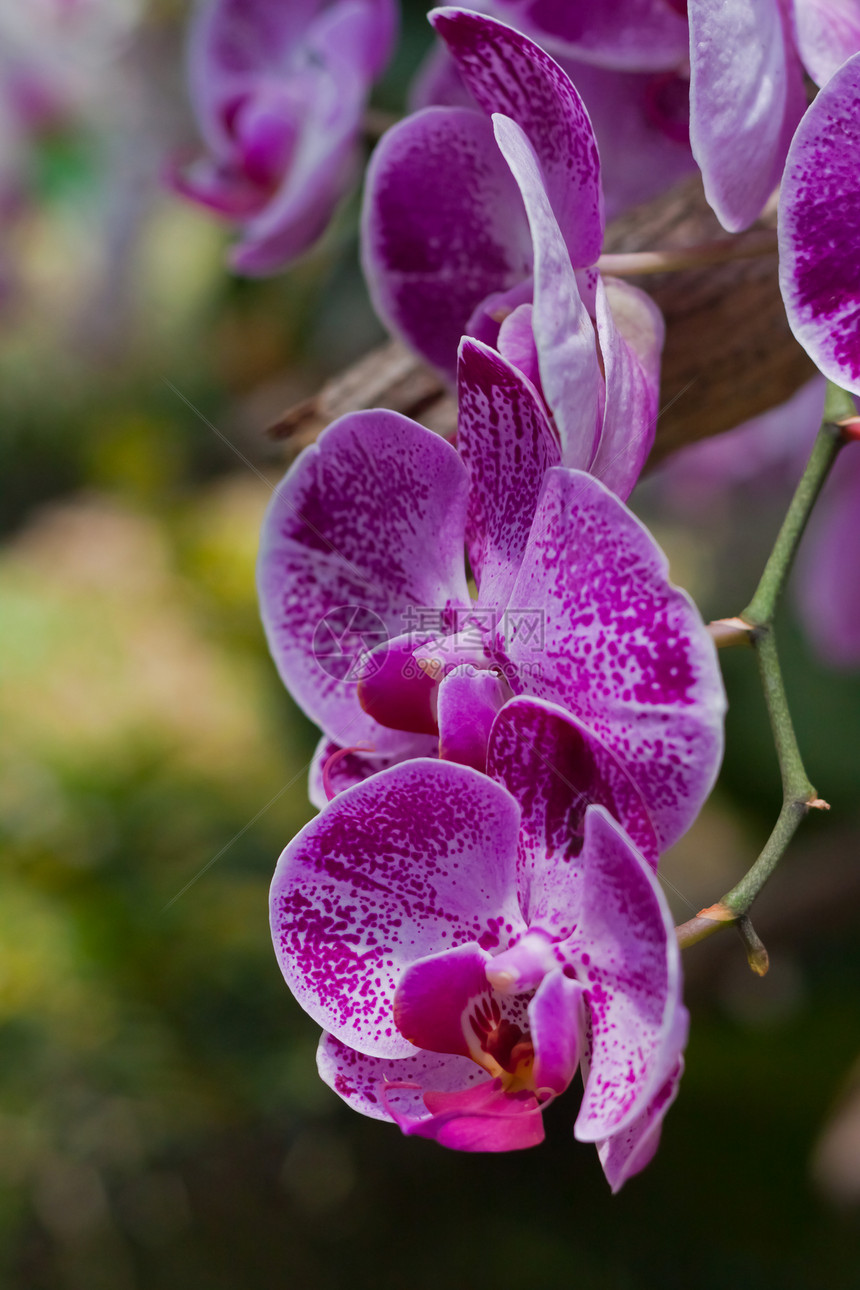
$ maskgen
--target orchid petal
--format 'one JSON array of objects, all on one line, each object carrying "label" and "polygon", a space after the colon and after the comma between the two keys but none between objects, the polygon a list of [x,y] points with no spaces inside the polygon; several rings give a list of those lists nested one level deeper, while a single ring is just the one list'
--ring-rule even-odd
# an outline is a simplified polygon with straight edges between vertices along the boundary
[{"label": "orchid petal", "polygon": [[849,60],[821,90],[800,124],[788,155],[779,208],[780,282],[790,326],[800,343],[826,377],[855,394],[860,393],[860,202],[860,53]]},{"label": "orchid petal", "polygon": [[[196,116],[213,157],[209,176],[198,164],[187,177],[173,178],[174,187],[241,220],[241,238],[230,254],[234,269],[249,276],[270,273],[305,250],[322,233],[336,205],[353,181],[357,163],[356,144],[370,83],[387,59],[395,34],[397,14],[394,0],[343,0],[323,7],[318,0],[299,0],[288,5],[265,0],[220,0],[203,6],[191,32],[189,77]],[[260,184],[256,202],[242,191],[241,179]]]},{"label": "orchid petal", "polygon": [[323,1081],[353,1109],[371,1118],[394,1122],[394,1117],[385,1105],[390,1086],[398,1091],[403,1102],[405,1092],[412,1091],[410,1101],[414,1103],[413,1114],[425,1113],[422,1092],[425,1088],[446,1092],[457,1092],[486,1082],[486,1073],[469,1058],[428,1052],[415,1052],[409,1056],[393,1059],[370,1056],[349,1047],[325,1031],[320,1040],[317,1056],[318,1071]]},{"label": "orchid petal", "polygon": [[690,135],[692,150],[702,172],[707,199],[723,226],[732,233],[744,229],[757,218],[780,179],[789,142],[803,112],[805,99],[799,63],[789,37],[778,0],[689,0],[691,81],[690,94]]},{"label": "orchid petal", "polygon": [[435,1052],[471,1057],[471,1047],[464,1032],[464,1018],[470,1007],[490,991],[485,968],[491,961],[491,955],[475,943],[467,943],[450,950],[417,961],[407,967],[398,985],[394,1003],[395,1023],[402,1036],[417,1048]]},{"label": "orchid petal", "polygon": [[394,412],[372,411],[350,414],[329,426],[315,445],[305,450],[276,490],[263,524],[257,574],[261,611],[269,645],[283,681],[310,717],[340,746],[371,742],[380,754],[388,752],[391,737],[362,711],[357,692],[359,655],[344,654],[345,671],[323,655],[321,633],[339,649],[338,632],[351,632],[365,649],[403,631],[405,611],[410,607],[468,603],[462,549],[469,476],[454,450],[439,437]]},{"label": "orchid petal", "polygon": [[823,86],[844,62],[860,50],[860,11],[855,0],[794,0],[793,8],[796,40],[801,60],[807,72],[818,85]]},{"label": "orchid petal", "polygon": [[439,684],[437,712],[439,735],[439,756],[447,760],[470,766],[482,772],[486,770],[488,742],[492,725],[501,707],[510,694],[509,688],[492,671],[476,671],[474,667],[467,665],[453,669]]},{"label": "orchid petal", "polygon": [[515,21],[542,41],[548,37],[555,46],[586,61],[610,68],[636,70],[664,70],[674,68],[687,54],[687,28],[683,19],[666,0],[602,0],[598,5],[592,0],[495,0],[496,8],[512,14]]},{"label": "orchid petal", "polygon": [[584,1028],[584,989],[579,982],[568,977],[560,969],[550,973],[544,978],[528,1006],[529,1029],[535,1052],[534,1081],[536,1090],[549,1089],[556,1094],[563,1093],[574,1077],[580,1057],[582,1036]]},{"label": "orchid petal", "polygon": [[587,810],[583,856],[588,856],[575,889],[548,884],[544,896],[547,906],[566,900],[578,926],[564,947],[580,981],[584,984],[591,1031],[589,1070],[574,1131],[578,1141],[597,1141],[621,1132],[646,1110],[676,1069],[686,1040],[689,1017],[681,1001],[681,962],[672,917],[656,877],[622,830],[601,806]]},{"label": "orchid petal", "polygon": [[438,752],[438,741],[433,737],[404,733],[400,742],[390,739],[388,752],[380,755],[371,745],[365,744],[343,747],[325,736],[319,741],[311,763],[308,791],[310,803],[320,811],[337,794],[379,772],[408,759],[418,757],[435,757]]},{"label": "orchid petal", "polygon": [[430,669],[422,668],[415,656],[416,648],[435,642],[436,637],[409,631],[398,637],[394,637],[369,655],[358,683],[358,697],[364,711],[386,728],[426,736],[438,733],[436,706],[439,680]]},{"label": "orchid petal", "polygon": [[478,304],[468,320],[463,334],[492,348],[499,350],[499,339],[504,322],[524,305],[531,306],[533,297],[533,283],[530,275],[505,291],[493,292]]},{"label": "orchid petal", "polygon": [[424,1052],[393,1060],[375,1057],[353,1050],[330,1035],[323,1034],[318,1051],[318,1069],[323,1080],[356,1111],[376,1119],[394,1121],[406,1135],[434,1138],[442,1145],[456,1149],[474,1151],[502,1151],[533,1146],[543,1139],[541,1108],[534,1095],[525,1091],[512,1096],[503,1091],[500,1080],[488,1080],[483,1070],[468,1058]]},{"label": "orchid petal", "polygon": [[455,377],[457,348],[471,314],[487,295],[510,288],[530,275],[532,259],[531,237],[517,188],[494,142],[491,124],[480,112],[463,109],[433,108],[414,114],[386,132],[375,151],[368,168],[363,215],[363,263],[374,306],[387,326],[451,379]]},{"label": "orchid petal", "polygon": [[658,307],[641,291],[619,280],[603,279],[598,283],[596,303],[598,337],[604,362],[606,395],[602,429],[597,449],[589,470],[624,501],[629,496],[641,472],[653,443],[657,421],[660,374],[660,357],[665,331],[663,319]]},{"label": "orchid petal", "polygon": [[429,107],[438,106],[475,108],[476,104],[446,46],[440,43],[434,43],[422,62],[412,80],[407,99],[407,105],[411,113]]},{"label": "orchid petal", "polygon": [[529,381],[540,396],[541,390],[539,361],[532,323],[533,308],[530,301],[518,306],[502,320],[498,333],[498,352]]},{"label": "orchid petal", "polygon": [[582,100],[567,75],[547,53],[527,37],[493,18],[467,10],[449,7],[433,10],[429,19],[451,53],[469,90],[488,115],[500,114],[515,121],[526,134],[538,158],[550,203],[575,266],[592,264],[599,256],[603,240],[603,198],[600,180],[600,163],[591,123]]},{"label": "orchid petal", "polygon": [[667,1111],[676,1098],[684,1065],[682,1058],[646,1109],[622,1131],[596,1144],[600,1162],[613,1193],[617,1193],[627,1180],[644,1169],[650,1162],[656,1152],[659,1143],[663,1120]]},{"label": "orchid petal", "polygon": [[491,733],[486,773],[503,785],[519,803],[522,813],[519,859],[520,902],[529,923],[536,921],[534,900],[538,898],[548,871],[560,866],[570,883],[578,871],[575,861],[583,845],[585,815],[588,805],[601,804],[620,822],[638,848],[656,870],[659,852],[656,834],[640,792],[619,762],[592,733],[565,710],[535,698],[519,697],[508,702],[498,716]]},{"label": "orchid petal", "polygon": [[431,1115],[418,1118],[399,1113],[392,1098],[387,1099],[393,1116],[404,1134],[434,1139],[443,1146],[464,1151],[498,1152],[528,1148],[543,1142],[544,1134],[541,1105],[534,1094],[525,1089],[511,1093],[504,1090],[500,1079],[492,1079],[458,1092],[425,1091],[423,1099]]},{"label": "orchid petal", "polygon": [[547,195],[537,157],[526,135],[514,121],[496,114],[493,123],[497,143],[518,184],[526,208],[534,247],[534,290],[533,323],[543,391],[559,431],[564,463],[584,468],[592,460],[598,431],[598,390],[601,382],[593,327],[581,297],[573,267]]},{"label": "orchid petal", "polygon": [[543,616],[544,643],[538,656],[533,642],[514,636],[502,648],[522,674],[511,682],[513,689],[559,704],[599,737],[629,773],[645,800],[662,849],[674,842],[691,824],[713,785],[722,755],[725,699],[714,647],[691,600],[668,581],[666,557],[640,521],[598,481],[582,472],[556,468],[549,470],[522,566],[509,603]]},{"label": "orchid petal", "polygon": [[302,1007],[322,1026],[350,1046],[379,1057],[403,1057],[415,1050],[394,1029],[393,997],[404,968],[419,958],[474,940],[485,949],[504,947],[514,928],[522,925],[514,893],[519,810],[506,790],[468,767],[418,758],[382,772],[337,796],[288,846],[278,862],[271,889],[271,925],[276,954],[286,980]]},{"label": "orchid petal", "polygon": [[461,343],[458,373],[458,448],[470,476],[471,484],[466,531],[469,559],[479,590],[482,605],[505,606],[522,560],[546,468],[559,463],[560,449],[541,400],[531,383],[498,353],[466,337]]},{"label": "orchid petal", "polygon": [[267,194],[234,167],[216,162],[210,158],[201,156],[194,158],[185,164],[180,161],[171,164],[166,175],[166,181],[172,191],[210,209],[215,213],[233,219],[243,219],[258,211],[267,198]]},{"label": "orchid petal", "polygon": [[689,144],[689,79],[669,71],[659,75],[612,70],[562,58],[560,65],[574,83],[586,106],[594,131],[601,159],[601,176],[607,223],[632,207],[660,195],[697,168]]},{"label": "orchid petal", "polygon": [[209,148],[219,157],[232,148],[232,140],[228,126],[229,108],[239,94],[247,91],[264,74],[278,74],[293,48],[300,43],[321,6],[321,0],[295,0],[287,6],[280,0],[216,0],[198,7],[189,34],[189,81],[192,101],[199,126]]},{"label": "orchid petal", "polygon": [[231,261],[240,272],[251,274],[267,274],[304,250],[322,233],[338,201],[352,184],[357,168],[356,144],[370,81],[356,56],[367,36],[368,13],[356,4],[334,5],[314,23],[307,36],[307,55],[312,59],[313,73],[305,75],[301,127],[281,185],[263,209],[243,226],[241,242],[232,250]]}]

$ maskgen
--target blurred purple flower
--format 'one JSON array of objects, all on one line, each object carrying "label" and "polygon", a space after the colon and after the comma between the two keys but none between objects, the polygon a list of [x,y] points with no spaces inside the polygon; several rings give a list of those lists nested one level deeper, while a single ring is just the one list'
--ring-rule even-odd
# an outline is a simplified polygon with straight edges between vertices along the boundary
[{"label": "blurred purple flower", "polygon": [[[463,340],[460,372],[459,454],[439,437],[393,412],[354,413],[335,423],[299,458],[277,490],[264,523],[258,569],[261,610],[271,651],[287,688],[324,733],[312,782],[316,802],[324,800],[321,769],[339,750],[369,743],[374,753],[341,758],[336,788],[410,757],[434,754],[485,769],[489,729],[514,695],[530,695],[568,711],[606,746],[645,799],[662,850],[690,826],[713,783],[721,756],[724,700],[715,651],[693,604],[667,580],[665,558],[643,526],[605,486],[590,475],[560,466],[561,448],[535,389],[512,364],[480,342]],[[390,639],[369,652],[358,682],[331,674],[314,651],[318,626],[342,606],[360,606],[376,615]],[[477,586],[478,601],[471,601],[462,560],[465,544]]]},{"label": "blurred purple flower", "polygon": [[483,114],[467,108],[431,108],[413,115],[385,135],[371,160],[366,191],[363,235],[365,268],[375,305],[387,324],[451,380],[455,377],[457,346],[463,334],[491,344],[519,367],[541,393],[559,431],[563,464],[595,473],[624,498],[632,488],[654,439],[663,319],[647,296],[625,283],[602,279],[594,268],[603,240],[603,201],[597,145],[582,101],[563,70],[530,39],[494,20],[465,10],[441,9],[430,16]]},{"label": "blurred purple flower", "polygon": [[780,180],[791,140],[806,106],[803,71],[822,86],[848,57],[860,50],[860,9],[854,0],[720,0],[689,0],[691,89],[690,94],[690,129],[693,152],[702,171],[707,198],[724,227],[732,232],[745,228],[757,218]]},{"label": "blurred purple flower", "polygon": [[270,891],[272,932],[280,968],[299,1002],[324,1029],[318,1057],[321,1075],[354,1109],[450,1147],[470,1151],[501,1151],[532,1146],[543,1139],[542,1108],[567,1088],[581,1063],[585,1089],[574,1132],[579,1141],[595,1142],[613,1191],[649,1161],[657,1147],[663,1114],[676,1093],[689,1019],[681,1001],[680,957],[669,912],[651,867],[603,806],[587,804],[602,793],[599,777],[565,761],[574,781],[556,781],[512,732],[491,749],[492,779],[454,764],[419,759],[385,772],[339,796],[284,850]]},{"label": "blurred purple flower", "polygon": [[208,153],[185,166],[173,166],[169,180],[178,191],[237,223],[241,236],[231,255],[232,268],[246,275],[264,275],[276,271],[307,249],[324,231],[336,206],[355,180],[362,119],[371,85],[389,58],[396,32],[396,0],[211,0],[198,11],[190,31],[189,72],[192,101]]}]

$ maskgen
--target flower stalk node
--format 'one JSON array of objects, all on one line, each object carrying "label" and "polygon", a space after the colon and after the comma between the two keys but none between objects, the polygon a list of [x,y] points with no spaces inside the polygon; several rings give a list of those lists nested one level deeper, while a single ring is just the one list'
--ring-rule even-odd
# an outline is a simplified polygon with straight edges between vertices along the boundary
[{"label": "flower stalk node", "polygon": [[856,442],[860,441],[860,417],[856,416],[852,416],[839,421],[835,423],[838,427],[841,433],[842,438],[847,442]]},{"label": "flower stalk node", "polygon": [[714,620],[707,625],[707,629],[717,649],[728,648],[738,646],[748,646],[752,644],[753,626],[741,617],[735,617]]}]

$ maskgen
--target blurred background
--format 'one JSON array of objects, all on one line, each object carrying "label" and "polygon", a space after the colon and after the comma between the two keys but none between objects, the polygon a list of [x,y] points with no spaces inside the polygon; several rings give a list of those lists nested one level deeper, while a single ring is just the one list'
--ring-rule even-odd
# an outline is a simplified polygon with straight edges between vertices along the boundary
[{"label": "blurred background", "polygon": [[[860,973],[857,754],[860,678],[819,664],[787,607],[782,627],[787,683],[811,777],[834,810],[809,821],[754,913],[773,965],[764,981],[752,976],[733,932],[689,950],[684,957],[693,1022],[686,1074],[654,1164],[612,1199],[592,1150],[572,1142],[577,1089],[550,1109],[544,1146],[507,1157],[462,1157],[352,1114],[315,1076],[316,1029],[292,1001],[274,962],[267,926],[267,888],[278,852],[309,816],[305,777],[316,734],[285,694],[268,658],[256,611],[253,575],[259,520],[290,453],[263,433],[278,414],[382,338],[357,269],[356,199],[346,205],[321,244],[291,271],[262,283],[231,278],[222,265],[228,233],[160,185],[170,151],[195,140],[182,85],[185,4],[147,0],[0,0],[0,80],[15,100],[0,116],[0,469],[3,496],[0,588],[0,1285],[15,1290],[296,1290],[529,1284],[555,1288],[860,1286]],[[779,780],[752,656],[723,654],[731,705],[725,771],[701,822],[666,861],[667,892],[679,922],[716,898],[749,867],[779,809]],[[650,478],[633,499],[707,617],[735,614],[748,600],[783,510],[792,480],[742,484],[686,506],[676,478]],[[418,2],[406,8],[404,43],[374,102],[394,111],[429,39]],[[76,26],[57,25],[58,10],[79,10]]]}]

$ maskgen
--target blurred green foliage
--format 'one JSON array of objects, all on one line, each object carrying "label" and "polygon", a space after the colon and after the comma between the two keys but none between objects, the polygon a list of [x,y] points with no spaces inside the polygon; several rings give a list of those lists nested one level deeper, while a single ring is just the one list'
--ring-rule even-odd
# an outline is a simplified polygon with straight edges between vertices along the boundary
[{"label": "blurred green foliage", "polygon": [[[752,978],[731,935],[691,950],[687,959],[693,1025],[687,1072],[655,1163],[617,1198],[610,1198],[593,1152],[572,1142],[575,1090],[549,1111],[546,1145],[508,1158],[462,1158],[351,1114],[315,1077],[316,1030],[293,1002],[274,964],[267,927],[267,887],[277,853],[310,814],[304,784],[316,734],[285,696],[265,651],[252,588],[257,529],[284,452],[266,441],[260,427],[378,336],[356,265],[354,202],[314,254],[271,283],[237,283],[222,270],[223,233],[166,196],[152,198],[117,270],[87,228],[104,180],[87,138],[59,142],[43,158],[43,203],[21,242],[24,289],[0,324],[0,412],[5,543],[0,554],[0,833],[0,1285],[15,1290],[342,1290],[528,1285],[553,1290],[860,1286],[860,1241],[853,1211],[839,1209],[810,1178],[811,1151],[860,1047],[856,771],[860,681],[822,672],[790,622],[785,633],[786,673],[813,779],[834,805],[833,820],[814,820],[760,906],[775,967],[764,983]],[[748,865],[774,816],[779,784],[751,658],[739,652],[725,659],[732,704],[726,769],[714,804],[666,868],[679,919],[716,896]],[[747,598],[778,516],[745,506],[721,531],[681,529],[645,499],[677,569],[709,613],[733,613]],[[423,39],[422,6],[410,7],[405,51],[379,95],[381,106],[396,106]],[[180,5],[150,9],[177,67]]]}]

